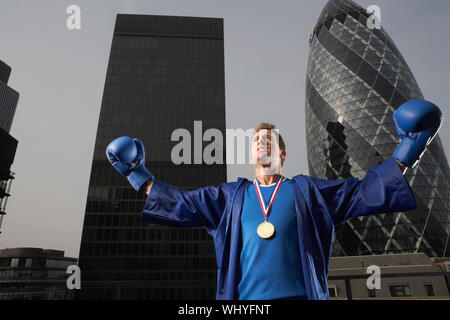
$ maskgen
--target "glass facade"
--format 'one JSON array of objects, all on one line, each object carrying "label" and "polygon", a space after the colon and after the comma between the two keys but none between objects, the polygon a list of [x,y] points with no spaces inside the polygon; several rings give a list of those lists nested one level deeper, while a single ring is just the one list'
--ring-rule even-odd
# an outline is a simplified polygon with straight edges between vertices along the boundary
[{"label": "glass facade", "polygon": [[0,80],[1,82],[8,83],[11,72],[11,67],[7,65],[7,64],[0,60]]},{"label": "glass facade", "polygon": [[[390,158],[399,141],[392,118],[393,111],[405,101],[424,98],[410,69],[388,34],[382,29],[368,29],[367,24],[368,13],[354,2],[345,0],[330,0],[325,6],[311,35],[306,84],[306,96],[305,107],[308,163],[310,175],[326,179],[363,178],[369,169]],[[390,253],[421,252],[437,257],[450,255],[449,237],[450,231],[450,169],[438,135],[429,147],[416,168],[408,170],[406,176],[418,201],[418,210],[351,219],[336,233],[332,255],[360,255]]]},{"label": "glass facade", "polygon": [[4,216],[6,215],[6,206],[10,192],[11,184],[14,177],[14,173],[10,171],[15,155],[18,142],[16,139],[9,134],[20,94],[6,84],[8,83],[11,72],[11,68],[7,64],[0,60],[0,144],[1,148],[0,157],[0,228],[1,228]]},{"label": "glass facade", "polygon": [[[116,138],[124,135],[141,139],[145,145],[147,166],[157,179],[186,190],[211,185],[217,185],[226,180],[226,164],[188,164],[176,165],[171,162],[171,150],[179,141],[171,141],[171,133],[178,128],[185,128],[192,134],[192,143],[201,137],[194,136],[194,121],[202,121],[203,132],[210,128],[218,128],[225,137],[225,106],[223,19],[183,17],[130,15],[117,15],[105,84],[91,172],[79,259],[82,277],[82,289],[75,293],[76,299],[214,299],[216,290],[216,275],[217,269],[213,241],[203,228],[171,228],[143,224],[140,219],[146,197],[145,193],[137,193],[121,175],[108,162],[105,153],[107,145]],[[203,142],[203,148],[211,142]]]},{"label": "glass facade", "polygon": [[7,85],[11,71],[10,67],[2,61],[0,59],[0,127],[7,132],[9,132],[11,128],[13,120],[19,97],[19,93],[14,90]]}]

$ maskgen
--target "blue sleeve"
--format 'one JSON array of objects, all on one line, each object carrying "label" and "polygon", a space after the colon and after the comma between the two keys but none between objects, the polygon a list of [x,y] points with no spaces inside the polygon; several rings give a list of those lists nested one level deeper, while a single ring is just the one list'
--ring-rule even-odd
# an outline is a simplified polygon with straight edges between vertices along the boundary
[{"label": "blue sleeve", "polygon": [[159,181],[154,179],[154,181],[144,207],[142,221],[166,226],[181,227],[206,227],[209,233],[216,230],[229,201],[228,200],[232,192],[231,187],[232,183],[225,183],[215,187],[210,186],[190,191],[185,191]]},{"label": "blue sleeve", "polygon": [[320,194],[319,198],[324,201],[335,227],[339,227],[346,221],[351,218],[382,213],[396,212],[410,210],[417,208],[417,203],[408,183],[394,159],[390,159],[369,170],[365,177],[361,180],[353,178],[342,180],[325,180],[312,178]]}]

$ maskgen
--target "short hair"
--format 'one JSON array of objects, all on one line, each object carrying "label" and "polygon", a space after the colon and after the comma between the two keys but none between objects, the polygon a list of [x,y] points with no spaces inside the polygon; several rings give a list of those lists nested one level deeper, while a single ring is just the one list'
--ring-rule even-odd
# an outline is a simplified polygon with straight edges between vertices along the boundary
[{"label": "short hair", "polygon": [[[256,129],[254,134],[263,129],[269,130],[276,129],[276,126],[273,124],[265,122],[261,122]],[[286,147],[283,139],[281,135],[278,131],[274,131],[274,133],[278,136],[279,140],[279,146],[280,150],[286,150]]]}]

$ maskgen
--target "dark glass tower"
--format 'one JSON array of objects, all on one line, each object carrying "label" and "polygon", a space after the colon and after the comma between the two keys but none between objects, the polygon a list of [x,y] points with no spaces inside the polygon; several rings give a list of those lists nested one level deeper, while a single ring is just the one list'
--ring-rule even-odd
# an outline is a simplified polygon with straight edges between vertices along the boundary
[{"label": "dark glass tower", "polygon": [[19,93],[14,90],[8,86],[8,83],[11,72],[11,67],[10,67],[2,61],[0,59],[0,128],[9,133],[11,127],[18,101],[19,97]]},{"label": "dark glass tower", "polygon": [[141,139],[145,145],[147,165],[157,179],[184,189],[198,188],[207,185],[218,185],[226,180],[226,164],[200,164],[174,165],[171,160],[171,150],[179,141],[171,141],[171,133],[178,128],[188,129],[192,136],[192,141],[203,137],[194,135],[194,121],[202,121],[202,129],[217,128],[225,135],[224,49],[223,44],[223,19],[209,18],[130,15],[117,15],[109,61],[92,166],[79,259],[82,276],[82,288],[75,297],[82,299],[215,299],[217,269],[213,243],[205,230],[197,228],[182,229],[145,225],[141,221],[141,214],[146,197],[144,193],[136,193],[126,180],[108,162],[105,153],[107,145],[116,138],[124,135]]},{"label": "dark glass tower", "polygon": [[10,195],[11,185],[14,178],[14,172],[10,171],[13,162],[15,157],[18,142],[14,137],[9,134],[12,124],[19,97],[19,93],[7,85],[11,72],[11,67],[2,61],[0,59],[0,149],[0,220],[0,229],[2,224],[4,216],[6,215],[6,207],[8,199]]},{"label": "dark glass tower", "polygon": [[[354,2],[345,0],[330,0],[325,6],[317,22],[310,40],[310,50],[306,82],[306,125],[308,161],[310,175],[327,179],[362,178],[370,168],[389,158],[400,141],[397,135],[392,117],[394,110],[407,100],[424,98],[407,64],[392,40],[383,29],[369,29],[367,25],[368,13]],[[431,256],[450,256],[450,172],[447,160],[438,135],[428,149],[416,168],[408,170],[406,176],[418,201],[418,209],[413,211],[358,218],[349,221],[336,233],[333,255],[356,255],[413,252],[424,252]]]}]

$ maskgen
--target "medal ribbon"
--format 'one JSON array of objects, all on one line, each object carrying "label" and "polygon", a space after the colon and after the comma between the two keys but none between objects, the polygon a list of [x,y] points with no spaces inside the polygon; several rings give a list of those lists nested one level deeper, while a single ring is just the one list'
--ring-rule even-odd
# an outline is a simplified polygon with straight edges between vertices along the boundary
[{"label": "medal ribbon", "polygon": [[280,187],[282,182],[283,182],[285,177],[281,176],[277,183],[277,184],[273,193],[271,199],[267,208],[266,207],[260,190],[259,183],[255,178],[254,183],[259,200],[264,215],[267,220],[267,218],[270,210],[275,198],[278,191]]}]

